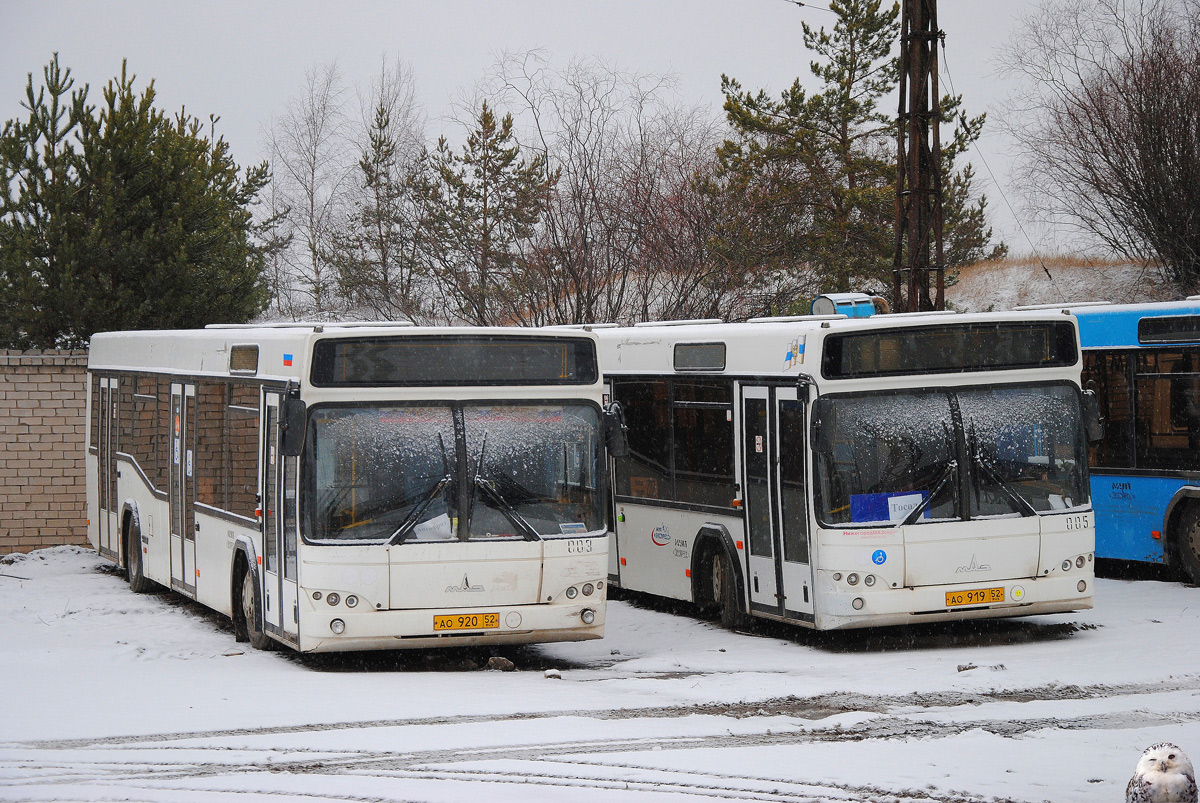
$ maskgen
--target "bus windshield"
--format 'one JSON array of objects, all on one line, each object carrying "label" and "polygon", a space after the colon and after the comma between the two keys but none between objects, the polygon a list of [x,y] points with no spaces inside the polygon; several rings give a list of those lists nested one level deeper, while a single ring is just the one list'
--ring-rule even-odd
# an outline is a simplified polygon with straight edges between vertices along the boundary
[{"label": "bus windshield", "polygon": [[307,541],[396,543],[488,539],[535,539],[576,535],[605,529],[600,487],[603,456],[598,411],[588,404],[446,403],[315,408],[309,421],[304,502]]},{"label": "bus windshield", "polygon": [[817,441],[817,511],[821,522],[830,525],[925,523],[997,516],[1021,516],[1078,508],[1088,503],[1078,390],[1069,385],[987,387],[931,391],[927,390],[827,397],[821,401],[820,426],[832,429]]}]

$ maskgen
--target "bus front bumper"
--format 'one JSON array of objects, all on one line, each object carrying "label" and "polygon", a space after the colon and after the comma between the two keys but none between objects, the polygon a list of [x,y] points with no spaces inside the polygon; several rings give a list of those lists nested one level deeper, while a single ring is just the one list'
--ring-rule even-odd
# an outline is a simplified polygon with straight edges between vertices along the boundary
[{"label": "bus front bumper", "polygon": [[[600,595],[592,601],[514,606],[497,606],[448,610],[341,610],[306,614],[300,628],[300,652],[312,652],[453,647],[576,641],[602,638],[604,634],[605,598]],[[496,626],[485,628],[459,628],[434,632],[434,616],[449,616],[482,622],[484,613],[496,615]]]},{"label": "bus front bumper", "polygon": [[[1019,616],[1068,612],[1093,608],[1094,573],[1089,570],[1055,576],[1011,579],[990,582],[905,588],[826,588],[818,598],[815,626],[819,629],[842,629]],[[1004,601],[990,603],[985,600],[994,589],[1003,589]],[[950,605],[952,595],[958,604]]]}]

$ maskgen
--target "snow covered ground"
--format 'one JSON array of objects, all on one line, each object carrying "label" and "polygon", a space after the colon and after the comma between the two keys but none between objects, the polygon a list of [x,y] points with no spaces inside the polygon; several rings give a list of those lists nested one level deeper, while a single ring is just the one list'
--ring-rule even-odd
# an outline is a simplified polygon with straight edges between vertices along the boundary
[{"label": "snow covered ground", "polygon": [[1170,582],[1099,580],[1094,611],[1023,620],[827,635],[768,626],[752,634],[734,634],[705,622],[626,601],[611,602],[606,640],[505,650],[518,672],[478,671],[464,653],[404,653],[314,657],[255,652],[235,642],[228,622],[171,594],[136,595],[90,551],[60,546],[0,566],[0,801],[163,801],[665,801],[1118,801],[1143,747],[1168,739],[1200,759],[1200,589]]}]

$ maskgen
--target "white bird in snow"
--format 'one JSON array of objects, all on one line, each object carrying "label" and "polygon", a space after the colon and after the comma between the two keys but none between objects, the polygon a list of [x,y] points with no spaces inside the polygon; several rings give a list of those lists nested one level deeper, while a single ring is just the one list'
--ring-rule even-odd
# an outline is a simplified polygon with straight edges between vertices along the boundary
[{"label": "white bird in snow", "polygon": [[1126,803],[1197,803],[1197,788],[1194,771],[1191,762],[1178,746],[1164,741],[1146,748],[1139,760],[1126,790]]}]

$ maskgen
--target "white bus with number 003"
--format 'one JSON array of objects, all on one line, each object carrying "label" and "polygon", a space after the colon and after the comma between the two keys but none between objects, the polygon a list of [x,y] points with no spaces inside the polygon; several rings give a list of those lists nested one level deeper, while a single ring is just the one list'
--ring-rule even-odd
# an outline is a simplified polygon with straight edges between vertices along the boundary
[{"label": "white bus with number 003", "polygon": [[921,314],[849,319],[842,315],[763,319],[740,324],[699,321],[596,328],[605,380],[628,428],[629,456],[615,460],[613,541],[610,551],[609,581],[627,589],[693,602],[737,628],[760,616],[822,630],[1068,611],[1092,607],[1094,533],[1086,466],[1087,439],[1098,437],[1094,399],[1081,391],[1079,334],[1073,317],[1047,313],[981,315]]},{"label": "white bus with number 003", "polygon": [[606,440],[618,453],[621,433],[614,414],[603,409],[595,339],[591,334],[504,328],[425,328],[380,324],[292,324],[260,326],[214,326],[202,330],[97,334],[90,348],[87,471],[90,542],[125,570],[135,592],[165,586],[232,617],[237,637],[264,648],[280,644],[303,652],[583,640],[604,635],[608,538]]}]

